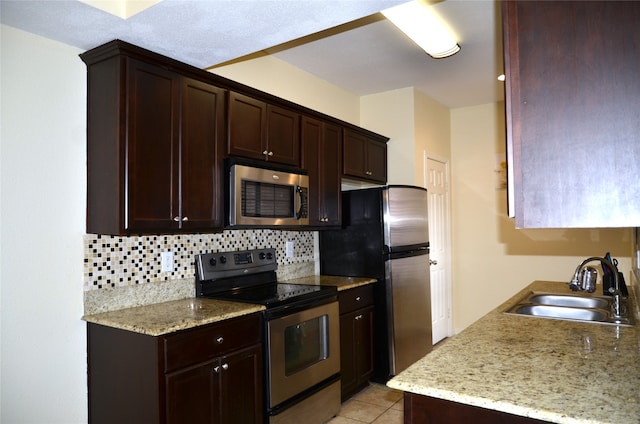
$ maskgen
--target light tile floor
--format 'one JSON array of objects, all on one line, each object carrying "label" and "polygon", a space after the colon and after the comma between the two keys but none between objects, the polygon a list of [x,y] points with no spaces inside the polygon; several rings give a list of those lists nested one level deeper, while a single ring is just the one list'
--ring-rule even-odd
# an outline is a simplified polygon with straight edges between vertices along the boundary
[{"label": "light tile floor", "polygon": [[366,388],[342,404],[341,409],[338,416],[329,421],[328,424],[360,424],[364,423],[387,424],[403,424],[403,393],[380,384],[372,383]]}]

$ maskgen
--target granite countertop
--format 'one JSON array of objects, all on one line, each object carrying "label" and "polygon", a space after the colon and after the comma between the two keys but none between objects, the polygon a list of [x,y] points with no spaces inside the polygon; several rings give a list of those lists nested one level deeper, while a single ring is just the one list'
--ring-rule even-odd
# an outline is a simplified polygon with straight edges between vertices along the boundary
[{"label": "granite countertop", "polygon": [[281,282],[295,284],[319,285],[332,286],[336,286],[339,291],[345,290],[377,282],[377,280],[373,278],[363,277],[328,276],[326,275],[315,275],[287,280]]},{"label": "granite countertop", "polygon": [[228,319],[264,310],[264,306],[202,298],[190,298],[129,308],[89,315],[85,315],[82,319],[88,322],[154,336],[158,336],[181,330],[187,329]]},{"label": "granite countertop", "polygon": [[387,386],[403,391],[557,423],[638,423],[640,418],[640,329],[638,323],[633,327],[567,321],[506,314],[501,313],[530,291],[553,292],[570,292],[566,283],[536,281],[457,335],[447,340],[433,351],[388,382]]},{"label": "granite countertop", "polygon": [[[265,306],[234,302],[200,298],[188,298],[184,299],[146,305],[87,315],[83,316],[84,321],[153,336],[157,336],[216,322],[264,310]],[[339,291],[375,282],[377,280],[370,278],[363,278],[316,275],[283,281],[287,283],[306,284],[315,284],[337,286]]]}]

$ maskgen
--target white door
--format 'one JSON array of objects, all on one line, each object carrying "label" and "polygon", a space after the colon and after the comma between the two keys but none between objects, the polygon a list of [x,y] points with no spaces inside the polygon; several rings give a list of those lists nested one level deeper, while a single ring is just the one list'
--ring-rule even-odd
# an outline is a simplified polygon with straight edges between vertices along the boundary
[{"label": "white door", "polygon": [[450,250],[450,218],[448,161],[429,157],[425,153],[425,185],[428,191],[428,211],[430,242],[430,270],[432,309],[432,335],[434,344],[451,335],[452,328],[451,305],[451,284],[450,271],[451,267]]}]

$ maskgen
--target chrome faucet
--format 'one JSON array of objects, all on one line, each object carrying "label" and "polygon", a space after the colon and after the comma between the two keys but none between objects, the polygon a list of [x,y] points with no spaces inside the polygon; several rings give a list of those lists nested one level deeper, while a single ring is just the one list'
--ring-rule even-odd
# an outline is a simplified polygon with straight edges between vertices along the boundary
[{"label": "chrome faucet", "polygon": [[576,269],[572,280],[568,284],[573,291],[579,290],[583,291],[579,279],[580,272],[589,262],[598,261],[607,265],[612,270],[614,278],[614,285],[608,289],[613,298],[613,302],[611,308],[612,315],[616,323],[629,323],[629,319],[627,316],[627,310],[626,305],[623,304],[623,297],[620,288],[619,275],[618,277],[617,267],[612,264],[609,260],[601,257],[591,257],[584,260]]}]

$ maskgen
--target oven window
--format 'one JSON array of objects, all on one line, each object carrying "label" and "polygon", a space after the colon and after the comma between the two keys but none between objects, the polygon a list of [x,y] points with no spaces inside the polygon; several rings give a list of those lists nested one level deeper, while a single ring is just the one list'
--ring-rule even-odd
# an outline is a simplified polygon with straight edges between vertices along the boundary
[{"label": "oven window", "polygon": [[278,218],[285,218],[292,217],[295,209],[294,203],[295,193],[295,186],[283,185],[254,181],[242,180],[241,185],[242,194],[241,201],[242,216],[251,217]]},{"label": "oven window", "polygon": [[289,376],[314,364],[326,359],[329,353],[329,342],[328,319],[327,314],[319,317],[290,326],[285,329],[285,374]]}]

